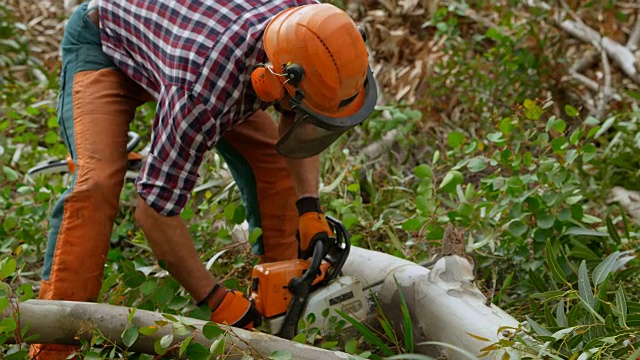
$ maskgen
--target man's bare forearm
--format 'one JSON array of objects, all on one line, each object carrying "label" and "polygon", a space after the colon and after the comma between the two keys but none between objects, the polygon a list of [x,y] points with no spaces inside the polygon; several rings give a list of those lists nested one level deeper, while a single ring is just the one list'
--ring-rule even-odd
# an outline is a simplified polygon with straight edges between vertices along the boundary
[{"label": "man's bare forearm", "polygon": [[205,268],[196,251],[190,234],[184,221],[178,216],[167,217],[159,214],[140,198],[137,203],[136,216],[154,253],[158,260],[165,261],[169,272],[190,294],[198,302],[205,298],[216,284],[215,279]]}]

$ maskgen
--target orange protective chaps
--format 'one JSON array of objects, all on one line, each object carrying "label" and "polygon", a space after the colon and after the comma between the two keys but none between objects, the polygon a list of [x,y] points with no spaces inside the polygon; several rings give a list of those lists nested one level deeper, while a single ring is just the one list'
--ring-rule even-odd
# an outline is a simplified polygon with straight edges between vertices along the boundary
[{"label": "orange protective chaps", "polygon": [[[68,22],[61,47],[63,56],[60,94],[58,100],[58,117],[62,136],[77,167],[77,171],[70,188],[59,199],[52,212],[40,294],[39,299],[88,301],[96,301],[99,293],[114,220],[117,214],[127,163],[126,145],[129,126],[138,106],[152,99],[147,92],[117,69],[101,50],[99,30],[87,19],[87,6],[85,2],[76,10]],[[274,145],[278,138],[276,124],[266,112],[259,112],[226,134],[217,148],[228,163],[241,191],[247,210],[247,217],[251,227],[262,227],[263,235],[253,249],[265,262],[297,258],[296,232],[297,220],[293,182],[284,159],[276,153]],[[64,359],[77,348],[69,345],[32,345],[30,356],[39,360]]]}]

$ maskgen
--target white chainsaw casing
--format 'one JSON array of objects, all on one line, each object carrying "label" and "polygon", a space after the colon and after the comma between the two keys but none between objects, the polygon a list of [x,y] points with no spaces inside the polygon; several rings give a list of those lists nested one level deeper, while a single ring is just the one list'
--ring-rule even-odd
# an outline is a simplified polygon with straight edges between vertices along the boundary
[{"label": "white chainsaw casing", "polygon": [[[303,314],[301,319],[308,319],[310,314],[314,314],[316,320],[312,323],[308,324],[309,327],[317,327],[322,329],[326,319],[332,316],[342,319],[334,310],[341,310],[357,320],[362,321],[366,318],[368,308],[367,303],[360,280],[351,276],[341,276],[336,279],[326,286],[318,288],[310,294]],[[285,316],[283,315],[267,319],[265,319],[270,333],[275,334],[279,333],[283,324]],[[351,323],[347,323],[345,327],[349,327]],[[323,314],[327,314],[326,318]]]}]

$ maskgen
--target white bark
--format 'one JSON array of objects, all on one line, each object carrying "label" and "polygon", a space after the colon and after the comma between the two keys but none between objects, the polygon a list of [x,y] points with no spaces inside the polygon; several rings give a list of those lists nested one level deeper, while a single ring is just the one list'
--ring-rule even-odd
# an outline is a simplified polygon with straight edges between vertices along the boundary
[{"label": "white bark", "polygon": [[[32,342],[37,343],[78,344],[76,338],[91,339],[94,330],[98,330],[103,336],[122,346],[121,335],[127,327],[127,319],[130,313],[131,308],[103,304],[63,301],[30,300],[19,304],[19,316],[21,327],[30,326],[25,337],[38,334],[40,336]],[[264,359],[277,350],[289,350],[293,359],[348,359],[347,353],[330,351],[294,342],[263,333],[243,330],[220,325],[221,328],[228,330],[226,337],[226,352],[237,355],[243,353],[260,354]],[[164,325],[152,336],[140,335],[134,344],[130,347],[131,351],[154,354],[154,341],[172,332],[171,324]],[[192,342],[196,342],[208,348],[214,342],[203,336],[202,328],[207,322],[190,318],[180,318],[184,323],[192,325],[197,329],[191,334],[183,335],[174,334],[172,345],[178,344],[193,334],[195,336]],[[143,327],[156,325],[156,321],[168,321],[159,313],[141,310],[136,310],[131,322],[133,326]],[[11,311],[0,315],[0,320],[13,315]]]},{"label": "white bark", "polygon": [[[433,270],[429,270],[414,263],[389,255],[360,248],[352,247],[350,255],[343,269],[345,274],[361,278],[363,284],[380,284],[372,288],[377,295],[384,312],[395,325],[404,327],[400,304],[399,291],[402,290],[407,302],[407,306],[412,319],[413,334],[416,344],[426,341],[437,341],[446,343],[467,351],[477,356],[481,355],[481,349],[504,338],[511,338],[515,332],[501,327],[518,328],[518,321],[496,306],[491,304],[487,305],[487,300],[473,282],[474,278],[471,266],[466,259],[456,256],[445,256],[434,265]],[[415,351],[432,356],[444,356],[448,359],[469,359],[466,355],[445,347],[417,346]],[[502,353],[496,352],[484,358],[501,358]],[[468,334],[491,340],[490,342],[478,340]]]}]

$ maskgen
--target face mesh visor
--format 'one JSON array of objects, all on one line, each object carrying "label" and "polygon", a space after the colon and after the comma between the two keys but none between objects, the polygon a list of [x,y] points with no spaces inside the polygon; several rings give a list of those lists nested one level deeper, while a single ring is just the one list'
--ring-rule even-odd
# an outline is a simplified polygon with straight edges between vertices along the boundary
[{"label": "face mesh visor", "polygon": [[[364,100],[361,108],[355,113],[349,116],[334,118],[322,115],[305,106],[301,99],[294,98],[290,100],[290,106],[296,113],[294,123],[284,136],[276,144],[277,151],[285,157],[297,159],[306,158],[319,154],[344,133],[364,121],[373,112],[377,98],[377,88],[370,67],[364,85]],[[355,98],[349,98],[349,102]]]},{"label": "face mesh visor", "polygon": [[296,116],[297,120],[291,128],[276,145],[277,151],[282,155],[289,158],[299,159],[313,156],[319,154],[341,136],[348,128],[333,130],[328,130],[317,126],[310,122],[306,121],[307,116]]}]

